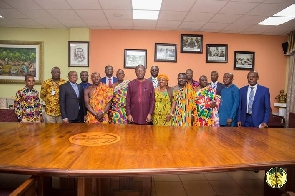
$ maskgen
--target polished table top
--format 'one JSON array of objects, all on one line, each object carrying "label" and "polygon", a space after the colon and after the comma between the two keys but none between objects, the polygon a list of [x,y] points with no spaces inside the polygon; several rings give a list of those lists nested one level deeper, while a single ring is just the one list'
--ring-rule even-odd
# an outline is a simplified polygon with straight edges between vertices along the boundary
[{"label": "polished table top", "polygon": [[[57,176],[74,176],[78,177],[93,176],[125,176],[163,174],[176,174],[192,172],[206,172],[248,169],[265,169],[274,166],[295,166],[295,129],[283,129],[233,128],[185,127],[169,127],[125,125],[74,124],[43,124],[0,123],[0,171],[18,173]],[[85,144],[89,146],[75,144],[75,143]]]}]

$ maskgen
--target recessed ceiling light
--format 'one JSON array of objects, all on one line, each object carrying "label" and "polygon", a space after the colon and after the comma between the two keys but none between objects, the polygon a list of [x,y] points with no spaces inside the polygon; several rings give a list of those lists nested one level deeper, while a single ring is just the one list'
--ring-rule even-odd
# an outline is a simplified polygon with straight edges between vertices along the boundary
[{"label": "recessed ceiling light", "polygon": [[1,16],[0,14],[0,18],[3,18],[2,14]]},{"label": "recessed ceiling light", "polygon": [[132,4],[133,10],[160,10],[162,2],[162,0],[132,0]]},{"label": "recessed ceiling light", "polygon": [[158,18],[159,11],[155,11],[139,10],[133,10],[133,19],[140,19],[153,20],[157,20]]},{"label": "recessed ceiling light", "polygon": [[272,15],[275,16],[282,16],[291,17],[295,17],[295,4],[293,4],[288,7],[284,9],[276,14]]},{"label": "recessed ceiling light", "polygon": [[274,25],[276,26],[287,22],[295,18],[295,17],[270,17],[268,18],[258,24],[262,25]]}]

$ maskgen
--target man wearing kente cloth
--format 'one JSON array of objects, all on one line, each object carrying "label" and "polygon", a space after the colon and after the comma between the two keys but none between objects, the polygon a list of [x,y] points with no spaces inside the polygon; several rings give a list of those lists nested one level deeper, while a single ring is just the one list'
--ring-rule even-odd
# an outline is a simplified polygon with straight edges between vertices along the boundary
[{"label": "man wearing kente cloth", "polygon": [[85,104],[88,110],[87,112],[86,123],[108,123],[109,119],[108,118],[108,113],[113,95],[113,88],[108,87],[106,84],[101,83],[101,78],[99,73],[95,72],[91,74],[91,78],[93,85],[90,86],[86,89],[85,90],[84,94]]}]

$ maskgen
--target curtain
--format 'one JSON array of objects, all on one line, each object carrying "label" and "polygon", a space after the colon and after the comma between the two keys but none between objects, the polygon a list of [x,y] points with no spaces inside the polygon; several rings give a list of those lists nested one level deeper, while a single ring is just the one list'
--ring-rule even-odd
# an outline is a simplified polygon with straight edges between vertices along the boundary
[{"label": "curtain", "polygon": [[288,45],[287,54],[291,54],[291,55],[295,53],[295,31],[291,31],[288,37]]},{"label": "curtain", "polygon": [[288,81],[287,98],[287,103],[286,120],[286,127],[288,127],[289,123],[289,114],[290,112],[295,113],[295,53],[290,56],[289,68]]}]

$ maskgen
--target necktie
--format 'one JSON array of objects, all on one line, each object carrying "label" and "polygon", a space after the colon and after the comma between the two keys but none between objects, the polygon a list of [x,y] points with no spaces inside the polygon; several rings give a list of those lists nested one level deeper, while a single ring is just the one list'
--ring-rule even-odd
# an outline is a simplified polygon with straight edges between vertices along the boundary
[{"label": "necktie", "polygon": [[251,89],[249,96],[248,111],[249,114],[252,114],[252,107],[254,99],[254,87],[250,87]]},{"label": "necktie", "polygon": [[158,85],[158,80],[153,78],[152,80],[154,88],[156,88]]},{"label": "necktie", "polygon": [[108,86],[111,87],[112,85],[111,79],[109,77],[108,82]]},{"label": "necktie", "polygon": [[77,96],[78,98],[79,96],[79,90],[77,84],[73,84],[73,87],[75,92]]}]

